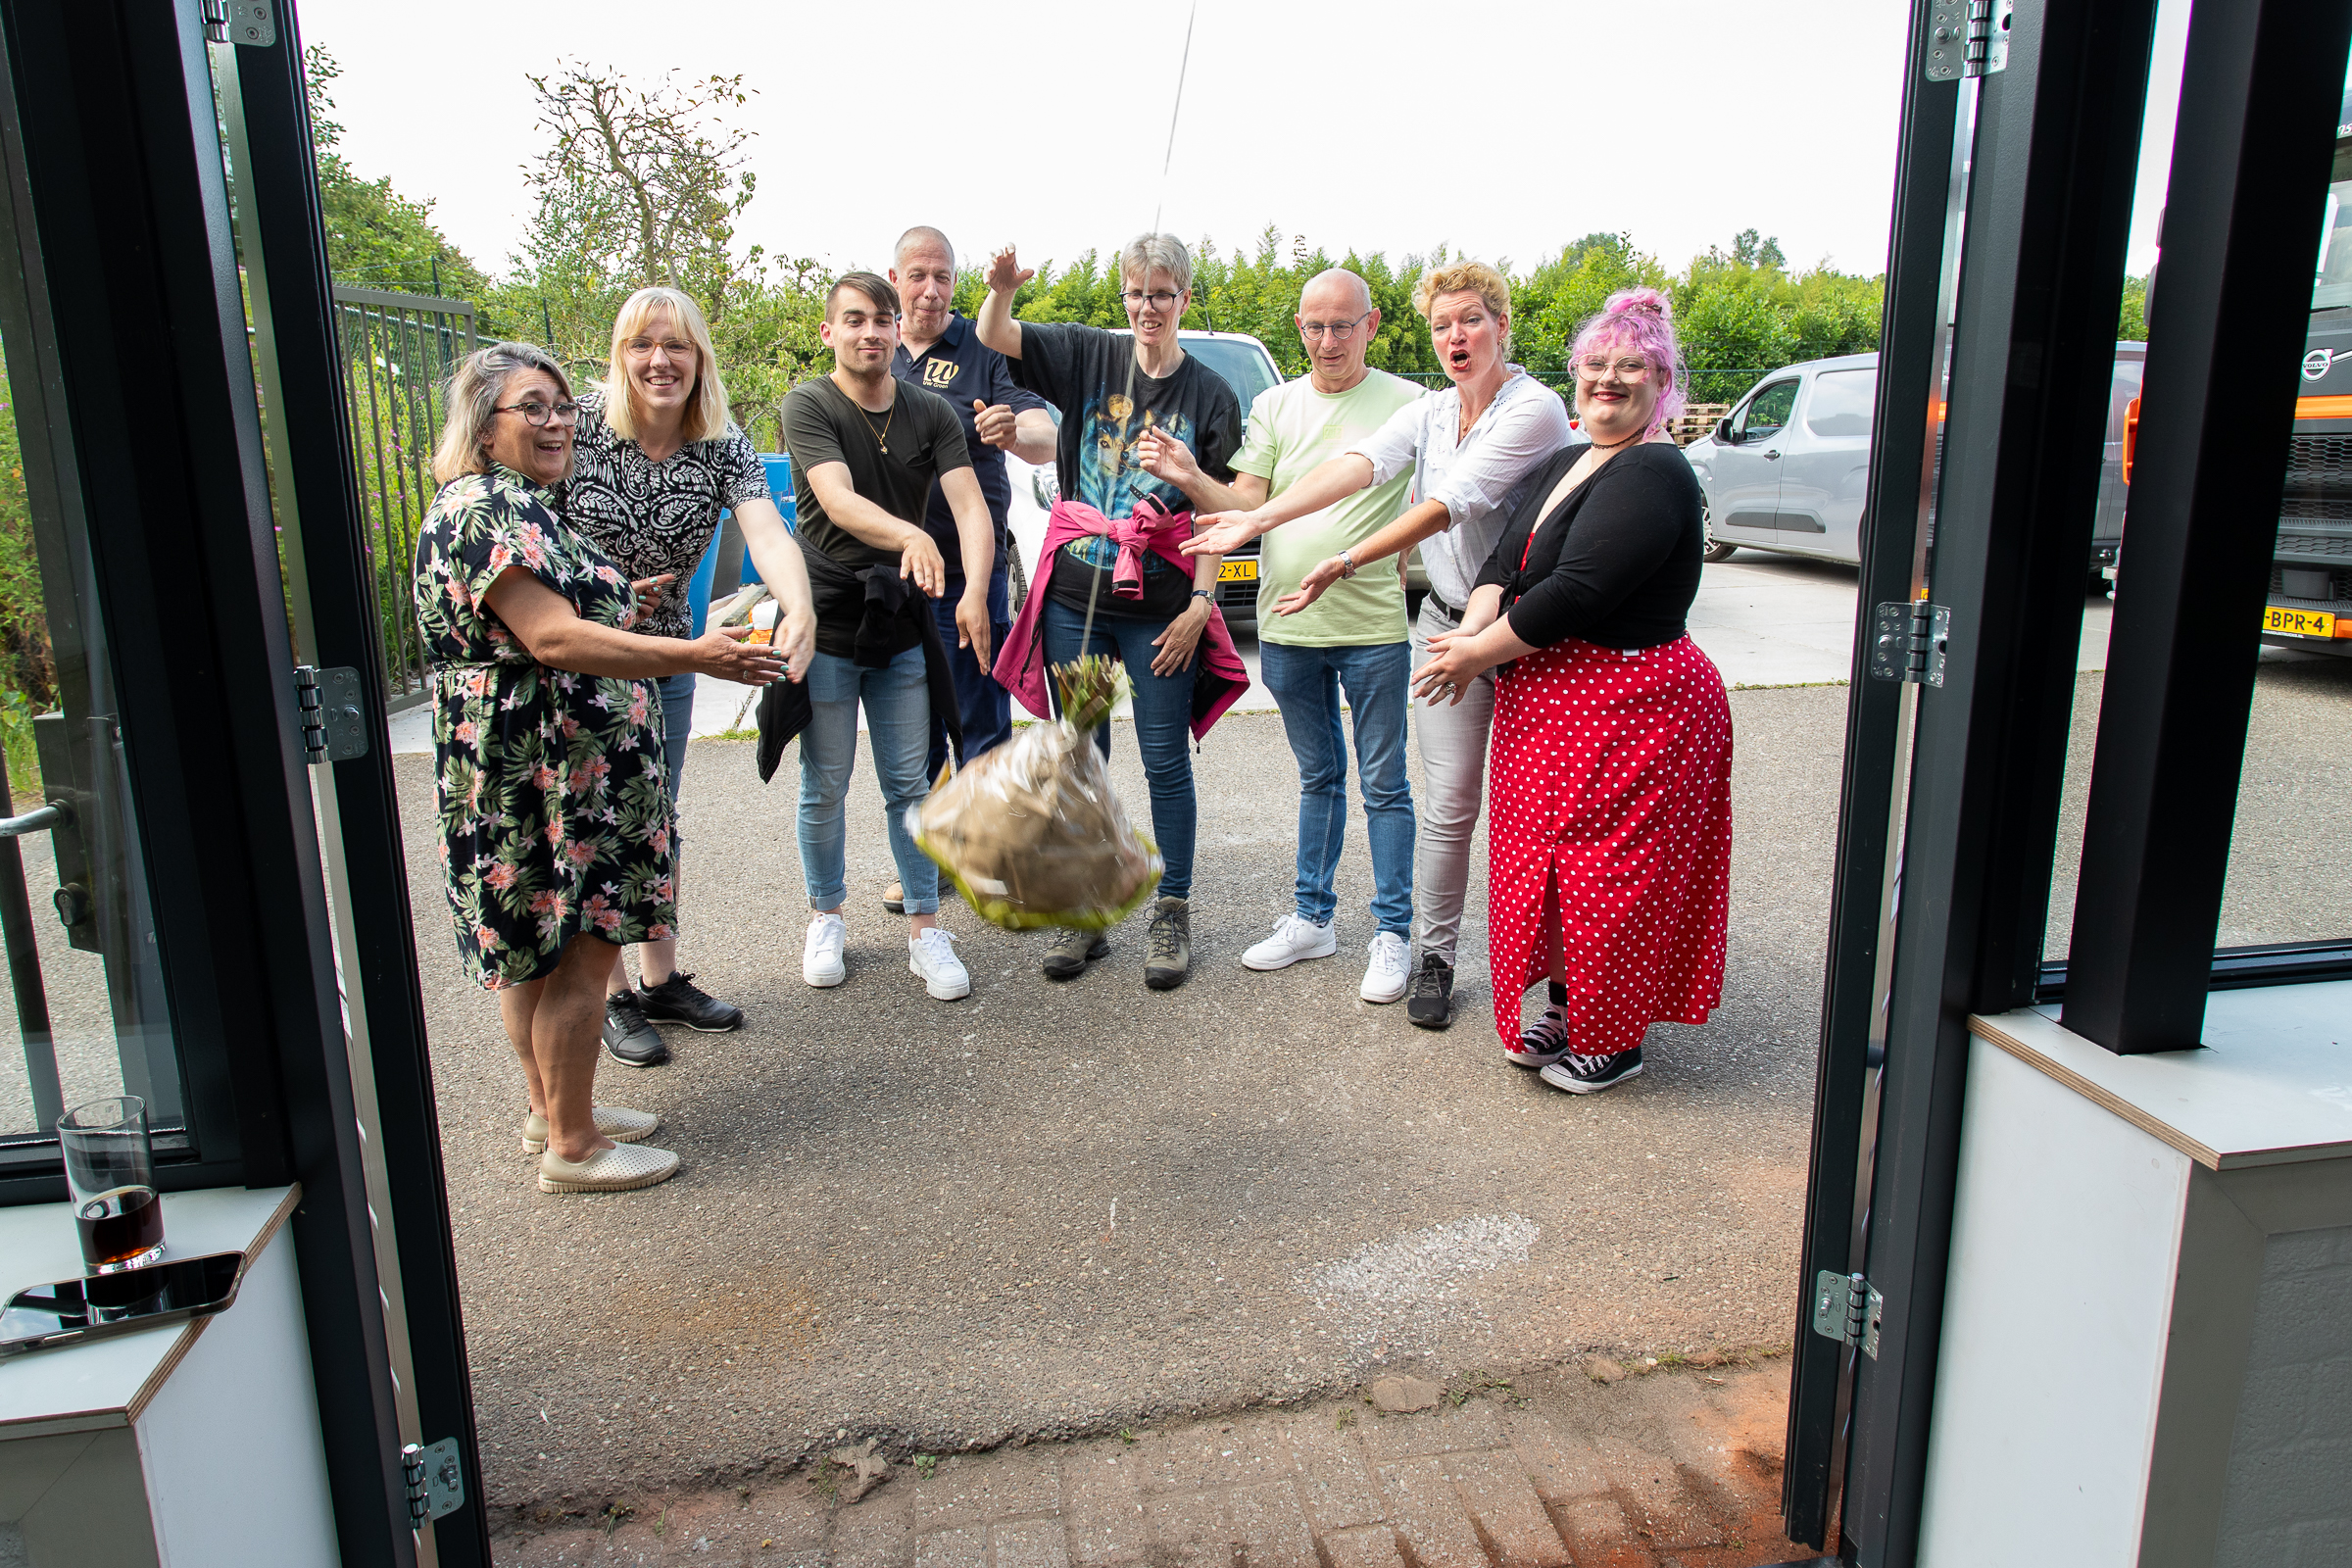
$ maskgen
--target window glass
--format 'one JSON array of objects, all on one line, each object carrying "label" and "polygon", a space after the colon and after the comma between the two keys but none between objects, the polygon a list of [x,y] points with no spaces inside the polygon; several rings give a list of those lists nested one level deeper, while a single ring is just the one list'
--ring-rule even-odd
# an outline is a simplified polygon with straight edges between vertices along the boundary
[{"label": "window glass", "polygon": [[1871,429],[1877,375],[1875,367],[1823,372],[1815,377],[1807,406],[1805,427],[1815,435],[1831,438],[1867,438]]},{"label": "window glass", "polygon": [[14,275],[0,275],[0,748],[10,814],[56,811],[29,831],[0,841],[0,934],[5,936],[16,1041],[0,1054],[0,1160],[52,1134],[60,1107],[127,1092],[145,1098],[161,1152],[185,1146],[179,1067],[164,998],[158,948],[130,796],[125,737],[118,720],[113,676],[62,416],[47,413],[24,297]]},{"label": "window glass", "polygon": [[1756,439],[1775,433],[1787,424],[1793,410],[1799,382],[1793,378],[1770,384],[1758,392],[1743,414],[1740,431],[1743,439]]},{"label": "window glass", "polygon": [[1234,387],[1246,419],[1255,396],[1277,383],[1265,358],[1253,344],[1245,341],[1212,339],[1187,339],[1182,342],[1186,352],[1195,356]]}]

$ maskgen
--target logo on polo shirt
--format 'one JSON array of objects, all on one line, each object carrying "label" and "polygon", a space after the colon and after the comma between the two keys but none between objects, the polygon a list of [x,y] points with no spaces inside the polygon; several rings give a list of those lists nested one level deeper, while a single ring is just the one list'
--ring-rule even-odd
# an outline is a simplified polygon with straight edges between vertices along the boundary
[{"label": "logo on polo shirt", "polygon": [[962,367],[956,362],[934,359],[926,362],[923,368],[922,384],[927,388],[944,388],[952,385]]}]

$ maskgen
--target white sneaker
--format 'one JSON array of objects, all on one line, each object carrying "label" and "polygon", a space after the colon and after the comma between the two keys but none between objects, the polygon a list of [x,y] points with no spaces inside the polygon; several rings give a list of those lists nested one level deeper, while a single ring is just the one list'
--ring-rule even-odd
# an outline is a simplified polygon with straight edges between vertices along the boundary
[{"label": "white sneaker", "polygon": [[1271,935],[1248,950],[1242,959],[1244,966],[1260,971],[1278,970],[1300,960],[1331,956],[1337,952],[1336,936],[1330,923],[1313,924],[1292,912],[1278,919]]},{"label": "white sneaker", "polygon": [[1409,978],[1409,949],[1404,940],[1394,932],[1382,931],[1375,934],[1368,946],[1369,960],[1358,994],[1366,1003],[1389,1004],[1400,1000],[1406,992]]},{"label": "white sneaker", "polygon": [[968,970],[953,950],[953,933],[935,926],[924,930],[908,940],[909,970],[924,980],[928,994],[937,1001],[956,1000],[967,996],[971,990]]},{"label": "white sneaker", "polygon": [[828,988],[840,985],[846,977],[844,955],[846,943],[846,925],[839,913],[817,913],[808,926],[804,952],[804,980],[812,987]]}]

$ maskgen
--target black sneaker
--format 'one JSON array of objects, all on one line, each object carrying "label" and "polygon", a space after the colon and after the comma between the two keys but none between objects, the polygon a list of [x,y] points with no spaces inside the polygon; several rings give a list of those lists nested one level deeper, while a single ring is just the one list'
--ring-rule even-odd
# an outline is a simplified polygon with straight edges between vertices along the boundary
[{"label": "black sneaker", "polygon": [[625,991],[608,996],[603,1037],[606,1049],[614,1060],[624,1065],[643,1068],[662,1064],[671,1059],[668,1049],[647,1020],[645,1011],[636,991]]},{"label": "black sneaker", "polygon": [[1152,990],[1170,990],[1182,985],[1190,973],[1190,938],[1189,900],[1165,896],[1156,900],[1148,929],[1146,983]]},{"label": "black sneaker", "polygon": [[718,1001],[692,984],[691,973],[673,971],[668,979],[653,987],[642,987],[636,992],[644,1018],[657,1022],[678,1022],[702,1032],[727,1032],[739,1028],[746,1018],[741,1008]]},{"label": "black sneaker", "polygon": [[1544,1082],[1574,1094],[1593,1094],[1602,1092],[1642,1073],[1642,1050],[1638,1046],[1620,1053],[1603,1055],[1571,1054],[1542,1068],[1539,1075]]},{"label": "black sneaker", "polygon": [[1107,934],[1064,928],[1058,931],[1043,961],[1043,970],[1048,977],[1059,980],[1071,979],[1083,973],[1089,961],[1103,956],[1110,950]]},{"label": "black sneaker", "polygon": [[1450,1021],[1450,998],[1454,982],[1454,966],[1433,953],[1425,953],[1411,981],[1406,1009],[1408,1020],[1417,1026],[1435,1030],[1447,1029]]}]

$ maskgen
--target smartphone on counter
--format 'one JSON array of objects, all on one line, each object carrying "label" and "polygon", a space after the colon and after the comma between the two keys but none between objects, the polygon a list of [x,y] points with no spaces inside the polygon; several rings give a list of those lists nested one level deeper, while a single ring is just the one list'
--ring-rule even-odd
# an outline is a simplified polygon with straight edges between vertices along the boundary
[{"label": "smartphone on counter", "polygon": [[211,1315],[226,1308],[235,1299],[245,1255],[239,1250],[157,1262],[143,1267],[39,1285],[16,1293],[0,1310],[0,1358]]}]

